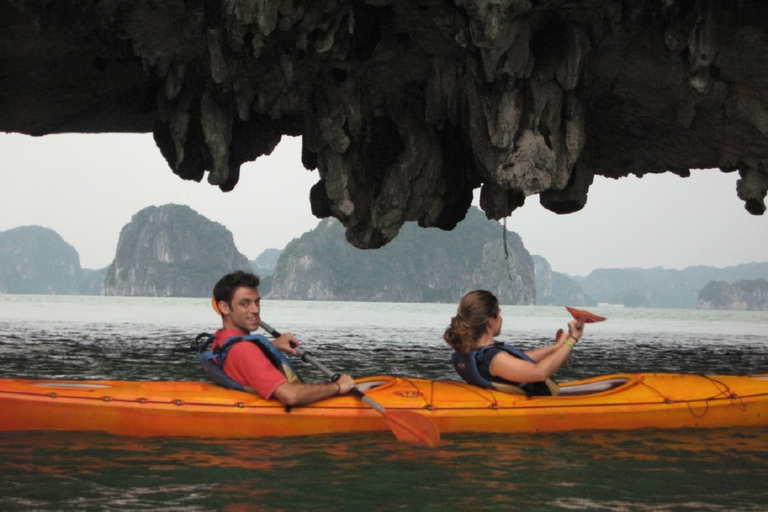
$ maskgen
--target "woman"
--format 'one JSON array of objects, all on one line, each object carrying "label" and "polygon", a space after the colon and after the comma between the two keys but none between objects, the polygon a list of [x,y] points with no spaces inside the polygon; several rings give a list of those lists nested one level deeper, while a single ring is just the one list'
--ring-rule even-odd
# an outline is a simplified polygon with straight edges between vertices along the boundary
[{"label": "woman", "polygon": [[569,321],[567,333],[559,332],[555,343],[547,347],[524,352],[494,340],[500,334],[503,321],[497,298],[489,291],[477,290],[468,293],[461,299],[457,313],[444,333],[444,339],[455,351],[452,358],[457,371],[468,383],[511,393],[531,395],[553,395],[559,393],[559,388],[550,378],[568,359],[574,347],[583,334],[585,324],[576,320]]}]

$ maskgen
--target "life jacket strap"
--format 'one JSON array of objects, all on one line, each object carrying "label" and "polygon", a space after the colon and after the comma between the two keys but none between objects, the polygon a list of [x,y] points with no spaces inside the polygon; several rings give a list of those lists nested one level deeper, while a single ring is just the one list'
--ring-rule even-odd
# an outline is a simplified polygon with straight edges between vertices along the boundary
[{"label": "life jacket strap", "polygon": [[257,335],[231,337],[227,339],[225,343],[213,350],[209,348],[216,336],[203,333],[196,337],[195,344],[196,356],[206,372],[215,383],[223,387],[253,393],[253,388],[242,385],[227,375],[223,370],[224,362],[229,351],[235,344],[244,341],[250,341],[260,348],[271,363],[284,374],[289,382],[296,383],[301,382],[301,379],[287,358],[265,337]]},{"label": "life jacket strap", "polygon": [[480,373],[478,365],[483,359],[486,350],[494,348],[506,352],[515,357],[534,363],[536,362],[521,350],[501,343],[496,344],[463,354],[456,352],[452,353],[452,361],[457,372],[466,382],[487,389],[492,389],[507,393],[530,396],[537,395],[556,395],[560,393],[560,388],[551,378],[541,382],[520,384],[506,381],[489,380]]}]

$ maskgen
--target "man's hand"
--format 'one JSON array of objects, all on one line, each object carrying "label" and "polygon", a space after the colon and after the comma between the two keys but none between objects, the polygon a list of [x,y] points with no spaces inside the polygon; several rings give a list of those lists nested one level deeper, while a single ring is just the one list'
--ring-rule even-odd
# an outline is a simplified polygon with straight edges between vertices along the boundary
[{"label": "man's hand", "polygon": [[343,374],[334,382],[339,385],[339,394],[347,394],[356,384],[353,378],[347,374]]},{"label": "man's hand", "polygon": [[273,345],[282,351],[293,355],[297,355],[297,351],[295,347],[299,346],[299,340],[294,337],[291,333],[284,333],[273,341]]}]

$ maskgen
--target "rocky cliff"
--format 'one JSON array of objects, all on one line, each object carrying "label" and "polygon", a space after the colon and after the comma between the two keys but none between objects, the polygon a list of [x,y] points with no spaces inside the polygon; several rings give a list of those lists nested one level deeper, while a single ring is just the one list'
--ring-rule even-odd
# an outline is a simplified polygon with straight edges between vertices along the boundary
[{"label": "rocky cliff", "polygon": [[594,301],[586,295],[582,287],[574,280],[564,274],[552,271],[551,267],[547,260],[540,256],[533,256],[533,260],[535,264],[535,276],[537,299],[536,304],[544,306],[559,305],[584,306],[589,305],[594,305]]},{"label": "rocky cliff", "polygon": [[286,0],[276,1],[214,0],[0,1],[0,130],[38,135],[65,132],[152,132],[172,171],[185,180],[206,180],[227,191],[237,185],[241,163],[271,152],[283,134],[303,136],[302,162],[320,175],[310,198],[315,215],[340,219],[350,242],[361,248],[379,247],[393,239],[406,221],[450,230],[466,216],[474,189],[481,187],[481,207],[490,218],[501,219],[534,194],[549,210],[566,214],[584,208],[592,177],[669,172],[687,177],[690,169],[711,168],[740,172],[737,193],[750,213],[763,214],[768,177],[768,4],[759,0],[722,1],[638,0],[531,1],[527,0]]},{"label": "rocky cliff", "polygon": [[731,283],[724,281],[711,281],[699,292],[697,309],[734,310],[768,311],[768,280],[764,279],[756,280],[742,280]]},{"label": "rocky cliff", "polygon": [[464,222],[451,232],[433,229],[421,230],[411,224],[404,227],[400,236],[390,244],[376,251],[360,250],[346,243],[342,226],[335,220],[325,220],[314,230],[289,243],[279,259],[267,298],[290,299],[363,301],[432,302],[456,303],[466,291],[480,288],[492,290],[503,304],[535,304],[534,263],[518,235],[508,231],[504,237],[502,226],[497,222],[487,220],[477,209],[472,209]]},{"label": "rocky cliff", "polygon": [[43,294],[79,294],[83,275],[78,253],[74,248],[63,240],[55,231],[38,226],[23,226],[0,233],[0,293]]},{"label": "rocky cliff", "polygon": [[271,248],[265,250],[255,259],[250,262],[253,272],[263,278],[273,275],[279,258],[282,253],[282,249]]},{"label": "rocky cliff", "polygon": [[105,295],[179,297],[209,297],[216,282],[222,275],[237,269],[250,270],[250,265],[246,257],[237,251],[231,233],[222,225],[211,221],[186,206],[176,205],[148,207],[135,214],[130,222],[121,231],[114,261],[108,268],[104,281]]}]

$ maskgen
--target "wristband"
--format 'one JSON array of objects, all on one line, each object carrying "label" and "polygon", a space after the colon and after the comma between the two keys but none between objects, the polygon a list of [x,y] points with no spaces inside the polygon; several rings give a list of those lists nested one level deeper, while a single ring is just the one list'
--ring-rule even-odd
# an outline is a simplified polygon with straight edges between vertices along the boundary
[{"label": "wristband", "polygon": [[565,344],[571,348],[572,351],[574,349],[574,345],[569,342],[567,338],[564,342]]},{"label": "wristband", "polygon": [[336,395],[337,393],[337,395],[341,393],[341,386],[337,383],[339,382],[334,382],[337,386],[338,389]]}]

